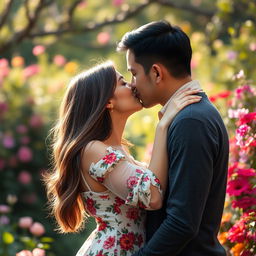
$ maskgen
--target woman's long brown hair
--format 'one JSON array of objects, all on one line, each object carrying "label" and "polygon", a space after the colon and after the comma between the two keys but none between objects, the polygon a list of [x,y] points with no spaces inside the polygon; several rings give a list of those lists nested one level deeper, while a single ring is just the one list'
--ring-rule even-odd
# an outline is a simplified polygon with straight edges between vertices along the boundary
[{"label": "woman's long brown hair", "polygon": [[111,117],[106,106],[110,98],[113,96],[116,84],[116,72],[112,62],[106,62],[78,75],[72,79],[65,94],[61,104],[58,122],[52,130],[53,140],[53,166],[52,171],[46,174],[44,179],[50,204],[51,211],[54,215],[59,226],[58,230],[63,233],[70,232],[75,232],[81,229],[86,211],[85,210],[81,195],[82,189],[81,162],[81,155],[83,150],[90,141],[95,140],[104,141],[109,137],[112,129]]}]

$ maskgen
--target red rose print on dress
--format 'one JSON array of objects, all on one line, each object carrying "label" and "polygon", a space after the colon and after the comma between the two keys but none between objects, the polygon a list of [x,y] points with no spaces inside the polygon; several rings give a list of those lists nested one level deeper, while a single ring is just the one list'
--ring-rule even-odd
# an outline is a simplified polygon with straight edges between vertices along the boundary
[{"label": "red rose print on dress", "polygon": [[131,189],[138,184],[138,178],[135,176],[130,176],[128,180],[127,181],[127,187]]},{"label": "red rose print on dress", "polygon": [[105,249],[109,249],[113,247],[115,243],[115,237],[113,236],[109,236],[105,241],[103,245],[104,250]]},{"label": "red rose print on dress", "polygon": [[86,201],[86,207],[89,213],[93,215],[97,214],[96,213],[96,208],[94,206],[94,202],[95,204],[94,200],[93,200],[90,198],[89,197]]},{"label": "red rose print on dress", "polygon": [[122,249],[128,251],[126,250],[130,250],[133,249],[134,241],[135,243],[135,238],[134,233],[130,232],[126,234],[125,235],[124,233],[120,239],[120,245]]},{"label": "red rose print on dress", "polygon": [[134,220],[138,219],[139,215],[139,209],[137,208],[129,208],[127,212],[126,213],[126,217],[132,220]]},{"label": "red rose print on dress", "polygon": [[116,161],[116,154],[115,153],[111,153],[107,155],[103,158],[103,159],[106,164],[110,164]]}]

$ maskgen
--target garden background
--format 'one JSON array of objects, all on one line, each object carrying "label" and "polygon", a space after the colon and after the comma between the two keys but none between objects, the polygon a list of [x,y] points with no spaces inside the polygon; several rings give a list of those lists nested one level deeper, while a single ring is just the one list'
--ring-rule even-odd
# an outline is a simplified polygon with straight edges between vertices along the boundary
[{"label": "garden background", "polygon": [[[49,131],[57,117],[59,104],[66,86],[73,75],[103,60],[112,59],[118,69],[130,81],[130,75],[126,70],[125,56],[115,52],[116,43],[124,33],[150,21],[164,19],[178,25],[190,36],[193,49],[192,70],[194,79],[198,79],[211,100],[220,111],[229,131],[230,139],[230,159],[226,202],[219,237],[220,241],[231,255],[256,255],[256,226],[255,222],[256,196],[255,178],[256,158],[256,91],[255,87],[256,71],[256,0],[147,0],[143,1],[129,0],[79,0],[0,0],[0,256],[12,256],[24,249],[33,251],[33,255],[64,256],[74,255],[95,225],[93,220],[88,220],[85,230],[78,234],[59,235],[54,231],[55,225],[47,210],[45,190],[42,184],[42,175],[50,166],[50,143]],[[140,160],[148,161],[152,144],[159,106],[141,111],[130,118],[125,133],[126,138],[135,145],[131,150],[133,155]]]}]

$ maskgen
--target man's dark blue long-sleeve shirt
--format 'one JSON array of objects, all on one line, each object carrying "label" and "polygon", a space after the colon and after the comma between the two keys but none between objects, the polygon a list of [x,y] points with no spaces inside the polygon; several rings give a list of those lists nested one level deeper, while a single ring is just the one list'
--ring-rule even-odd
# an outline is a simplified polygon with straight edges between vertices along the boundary
[{"label": "man's dark blue long-sleeve shirt", "polygon": [[137,253],[133,256],[157,256],[222,256],[226,255],[225,251],[218,241],[217,236],[223,210],[226,188],[227,169],[228,161],[229,145],[227,132],[219,113],[216,109],[210,102],[204,93],[199,94],[204,98],[198,103],[190,105],[178,113],[169,128],[168,133],[168,143],[169,169],[168,173],[169,181],[165,196],[164,207],[157,211],[148,212],[146,233],[147,235],[147,244]]}]

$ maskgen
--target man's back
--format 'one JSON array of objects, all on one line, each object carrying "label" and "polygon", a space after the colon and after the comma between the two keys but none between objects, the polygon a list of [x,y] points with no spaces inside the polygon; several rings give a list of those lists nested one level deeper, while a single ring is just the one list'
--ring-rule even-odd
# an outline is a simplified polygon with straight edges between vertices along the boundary
[{"label": "man's back", "polygon": [[149,242],[149,247],[156,248],[159,239],[165,234],[167,246],[161,246],[158,253],[152,251],[152,255],[161,255],[198,256],[202,255],[213,256],[219,256],[226,255],[224,249],[219,243],[216,237],[218,232],[222,214],[225,196],[228,158],[228,136],[222,120],[218,112],[212,105],[204,93],[201,102],[188,106],[178,114],[169,128],[168,135],[169,177],[169,183],[166,192],[164,205],[161,210],[153,212],[148,212],[147,223],[147,239]]}]

